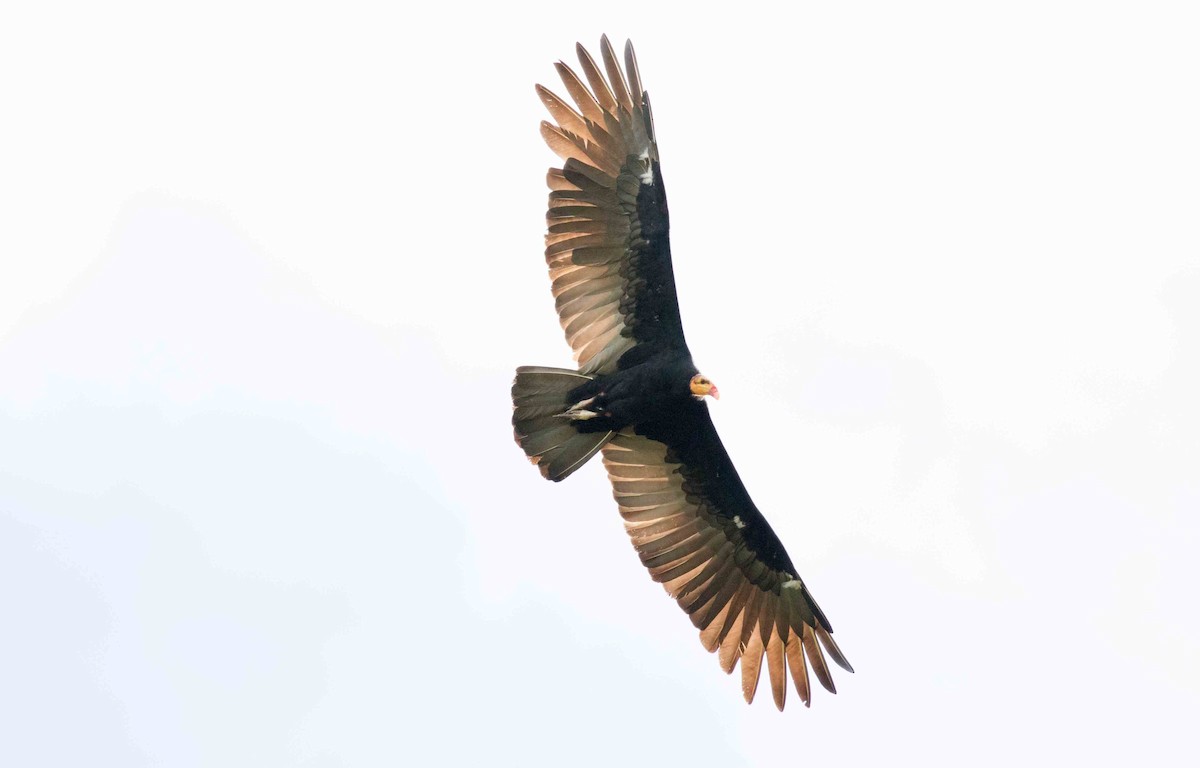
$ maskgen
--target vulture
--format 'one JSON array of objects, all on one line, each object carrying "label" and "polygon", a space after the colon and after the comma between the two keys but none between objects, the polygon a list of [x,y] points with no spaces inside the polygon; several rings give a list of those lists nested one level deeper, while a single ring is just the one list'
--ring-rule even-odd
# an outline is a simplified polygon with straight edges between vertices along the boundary
[{"label": "vulture", "polygon": [[789,675],[804,706],[810,706],[810,671],[829,692],[836,692],[826,656],[848,672],[854,671],[832,637],[832,627],[804,584],[783,545],[747,492],[710,419],[706,397],[719,398],[718,387],[697,369],[685,341],[671,262],[668,209],[650,105],[630,43],[624,48],[624,71],[606,36],[601,41],[601,68],[581,44],[576,46],[582,78],[562,61],[555,66],[573,105],[539,84],[535,89],[554,122],[541,122],[541,135],[563,162],[548,171],[549,197],[545,256],[559,320],[579,368],[518,367],[512,388],[514,439],[545,478],[560,482],[600,452],[622,520],[642,563],[691,619],[706,650],[717,653],[722,670],[730,674],[740,660],[743,697],[752,702],[765,656],[775,706],[783,711]]}]

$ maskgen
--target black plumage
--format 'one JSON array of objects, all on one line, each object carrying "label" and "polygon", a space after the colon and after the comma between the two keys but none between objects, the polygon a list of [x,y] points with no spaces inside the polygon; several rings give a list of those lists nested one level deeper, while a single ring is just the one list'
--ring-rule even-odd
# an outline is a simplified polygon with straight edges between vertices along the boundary
[{"label": "black plumage", "polygon": [[556,66],[575,108],[539,84],[537,91],[556,123],[542,123],[542,135],[564,163],[547,174],[550,190],[545,253],[560,321],[580,369],[519,367],[513,387],[515,439],[547,479],[562,480],[600,451],[625,525],[644,565],[693,620],[708,651],[718,652],[721,668],[730,673],[740,659],[744,697],[752,701],[765,655],[776,706],[784,709],[787,669],[803,702],[810,704],[807,664],[825,688],[835,690],[825,659],[825,653],[846,670],[853,671],[831,636],[832,627],[806,589],[783,545],[750,498],[716,432],[703,397],[719,392],[695,367],[683,334],[671,261],[667,202],[650,108],[631,45],[626,44],[624,73],[607,38],[601,40],[603,72],[582,46],[577,46],[583,80],[562,62]]}]

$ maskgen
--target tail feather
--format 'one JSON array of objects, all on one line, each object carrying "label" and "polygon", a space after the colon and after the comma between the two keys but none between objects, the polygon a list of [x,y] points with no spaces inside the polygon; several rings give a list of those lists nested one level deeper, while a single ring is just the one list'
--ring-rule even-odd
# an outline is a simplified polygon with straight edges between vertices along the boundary
[{"label": "tail feather", "polygon": [[613,436],[612,432],[581,433],[575,427],[573,421],[562,416],[573,403],[568,402],[568,394],[594,377],[565,369],[531,366],[518,367],[512,388],[514,436],[517,442],[546,478],[557,482],[568,476],[599,451]]}]

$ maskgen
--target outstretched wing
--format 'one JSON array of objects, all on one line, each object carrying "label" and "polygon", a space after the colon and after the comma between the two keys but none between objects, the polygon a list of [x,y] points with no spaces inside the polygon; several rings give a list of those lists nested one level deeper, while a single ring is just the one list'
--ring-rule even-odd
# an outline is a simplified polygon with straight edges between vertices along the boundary
[{"label": "outstretched wing", "polygon": [[581,371],[590,375],[615,371],[621,356],[640,345],[648,352],[666,348],[685,348],[671,264],[668,237],[668,213],[648,97],[643,90],[632,45],[626,43],[624,74],[606,36],[600,43],[607,79],[582,45],[576,45],[581,67],[590,88],[563,62],[556,65],[574,107],[539,84],[536,90],[557,124],[543,121],[541,131],[548,145],[566,162],[548,172],[549,202],[545,253],[560,321]]},{"label": "outstretched wing", "polygon": [[729,674],[741,659],[743,695],[748,703],[753,700],[765,654],[776,707],[784,709],[788,667],[797,692],[807,707],[811,702],[806,657],[822,686],[836,693],[822,649],[842,668],[853,671],[831,636],[832,628],[797,574],[780,540],[751,501],[718,437],[705,405],[700,403],[666,423],[639,427],[640,434],[622,431],[601,450],[624,523],[642,562],[691,618],[707,651],[719,651],[720,666]]}]

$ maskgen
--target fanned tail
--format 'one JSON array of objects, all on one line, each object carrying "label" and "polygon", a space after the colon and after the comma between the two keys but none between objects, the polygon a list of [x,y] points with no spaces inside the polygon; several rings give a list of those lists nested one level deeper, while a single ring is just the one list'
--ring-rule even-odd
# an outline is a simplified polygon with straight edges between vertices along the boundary
[{"label": "fanned tail", "polygon": [[572,370],[548,367],[522,366],[517,369],[512,389],[514,438],[545,478],[557,482],[567,477],[597,453],[613,436],[612,432],[584,433],[576,430],[573,419],[563,417],[572,404],[568,402],[568,393],[594,378]]}]

